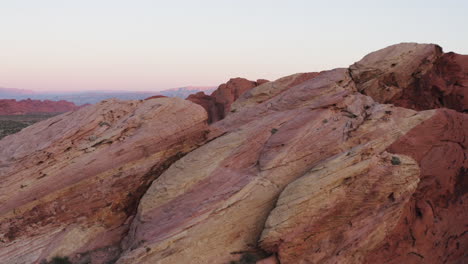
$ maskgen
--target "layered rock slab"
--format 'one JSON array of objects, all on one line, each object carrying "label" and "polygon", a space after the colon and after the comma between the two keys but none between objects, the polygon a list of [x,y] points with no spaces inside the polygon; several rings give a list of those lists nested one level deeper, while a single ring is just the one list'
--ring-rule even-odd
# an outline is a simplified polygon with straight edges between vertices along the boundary
[{"label": "layered rock slab", "polygon": [[382,152],[376,155],[370,148],[364,147],[337,156],[318,164],[315,168],[297,180],[289,184],[281,194],[274,210],[270,213],[260,240],[260,246],[270,252],[277,252],[281,263],[362,263],[368,252],[385,240],[398,221],[406,204],[415,190],[419,181],[419,168],[416,162],[411,158]]},{"label": "layered rock slab", "polygon": [[35,263],[57,256],[68,256],[75,262],[105,263],[116,257],[120,250],[119,244],[136,209],[137,203],[150,183],[175,160],[195,148],[205,140],[207,115],[203,108],[185,100],[173,98],[160,98],[144,101],[126,101],[110,100],[40,122],[0,141],[0,226],[1,232],[0,263]]},{"label": "layered rock slab", "polygon": [[[273,92],[271,98],[256,105],[230,114],[224,119],[213,125],[210,142],[185,156],[175,163],[154,182],[143,197],[128,235],[123,244],[124,251],[117,263],[224,263],[236,259],[236,253],[254,250],[264,227],[264,223],[282,190],[289,184],[326,160],[358,148],[367,148],[369,156],[382,155],[388,146],[411,129],[432,116],[433,111],[418,113],[412,110],[377,104],[371,98],[358,93],[346,69],[337,69],[320,74],[279,93]],[[414,175],[410,173],[409,182],[414,183]]]}]

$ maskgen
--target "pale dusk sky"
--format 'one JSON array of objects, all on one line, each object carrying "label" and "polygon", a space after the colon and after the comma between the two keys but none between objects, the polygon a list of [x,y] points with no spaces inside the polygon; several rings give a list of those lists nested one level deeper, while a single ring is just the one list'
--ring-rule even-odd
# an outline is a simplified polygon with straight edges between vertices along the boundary
[{"label": "pale dusk sky", "polygon": [[250,0],[201,0],[197,1],[103,0],[0,0],[0,87],[28,89],[40,91],[91,90],[157,90],[192,85],[198,86],[217,85],[232,77],[261,78],[273,80],[292,73],[316,71],[348,66],[370,52],[400,42],[436,43],[446,50],[468,55],[468,1],[460,0],[433,1],[427,0],[360,1]]}]

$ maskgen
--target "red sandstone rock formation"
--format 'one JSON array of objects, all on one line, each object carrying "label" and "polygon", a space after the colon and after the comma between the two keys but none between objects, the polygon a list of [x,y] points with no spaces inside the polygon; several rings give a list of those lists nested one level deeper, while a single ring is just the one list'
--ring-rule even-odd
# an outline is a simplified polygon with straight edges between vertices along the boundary
[{"label": "red sandstone rock formation", "polygon": [[188,100],[201,106],[207,111],[208,115],[208,123],[213,123],[211,122],[217,121],[221,119],[221,115],[218,107],[215,100],[216,99],[209,95],[207,95],[202,91],[195,94],[192,94],[188,96],[186,100]]},{"label": "red sandstone rock formation", "polygon": [[80,107],[71,102],[64,101],[64,100],[57,101],[43,100],[45,101],[37,100],[32,100],[30,99],[17,101],[13,99],[0,99],[0,115],[19,115],[39,113],[62,113],[79,109]]},{"label": "red sandstone rock formation", "polygon": [[[0,141],[0,229],[0,262],[32,263],[58,255],[70,257],[73,262],[99,264],[115,259],[117,264],[144,263],[225,263],[265,258],[258,263],[463,263],[467,262],[468,240],[466,229],[468,214],[468,119],[465,102],[467,68],[464,55],[444,54],[436,45],[400,44],[372,53],[347,69],[297,74],[261,84],[234,78],[210,96],[198,92],[186,101],[164,98],[135,102],[109,102],[60,116],[27,128],[18,134]],[[216,122],[206,127],[207,115]]]},{"label": "red sandstone rock formation", "polygon": [[238,98],[244,93],[258,85],[256,82],[252,81],[242,78],[232,78],[226,83],[219,86],[217,90],[216,90],[210,95],[214,98],[217,105],[218,106],[221,119],[225,117],[227,113],[229,113],[231,105]]},{"label": "red sandstone rock formation", "polygon": [[209,117],[208,121],[210,123],[218,121],[222,119],[229,113],[231,109],[231,105],[241,96],[248,91],[255,87],[269,82],[268,80],[260,79],[255,82],[242,78],[233,78],[226,83],[221,85],[209,96],[203,92],[199,92],[191,95],[186,99],[203,106],[208,113]]}]

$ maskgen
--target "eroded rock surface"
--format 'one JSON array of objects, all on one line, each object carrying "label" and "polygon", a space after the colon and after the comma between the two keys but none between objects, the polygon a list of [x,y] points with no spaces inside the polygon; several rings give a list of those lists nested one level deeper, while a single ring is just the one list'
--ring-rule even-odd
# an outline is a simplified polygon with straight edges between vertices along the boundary
[{"label": "eroded rock surface", "polygon": [[206,130],[206,113],[201,107],[181,99],[158,98],[144,101],[126,101],[110,100],[72,112],[57,116],[28,127],[19,133],[7,137],[0,141],[0,263],[34,263],[57,256],[68,256],[75,262],[106,263],[118,256],[120,242],[136,209],[137,203],[149,184],[172,163],[204,141]]},{"label": "eroded rock surface", "polygon": [[350,71],[360,91],[372,97],[377,101],[383,103],[392,103],[398,106],[419,110],[423,110],[444,107],[454,109],[461,112],[468,110],[468,55],[460,55],[452,52],[443,54],[442,48],[436,45],[430,44],[402,43],[388,47],[369,54],[360,61],[350,66]]}]

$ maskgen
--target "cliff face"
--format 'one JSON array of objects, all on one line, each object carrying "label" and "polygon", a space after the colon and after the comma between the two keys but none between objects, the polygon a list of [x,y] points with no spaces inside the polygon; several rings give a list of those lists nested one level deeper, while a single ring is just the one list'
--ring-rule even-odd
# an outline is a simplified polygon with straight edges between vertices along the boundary
[{"label": "cliff face", "polygon": [[36,124],[0,141],[0,223],[1,233],[0,262],[35,263],[57,256],[67,256],[75,263],[184,263],[338,263],[463,263],[467,260],[468,242],[466,234],[468,175],[468,119],[465,102],[467,67],[467,56],[445,53],[436,45],[399,44],[370,54],[349,68],[313,73],[301,73],[264,83],[233,79],[209,96],[200,93],[188,99],[203,106],[172,98],[158,98],[145,101],[106,102]]},{"label": "cliff face", "polygon": [[73,103],[62,100],[61,101],[57,101],[43,100],[45,101],[37,100],[32,100],[30,99],[17,101],[13,99],[0,99],[0,115],[20,115],[38,113],[60,113],[77,110],[77,109],[81,108]]}]

